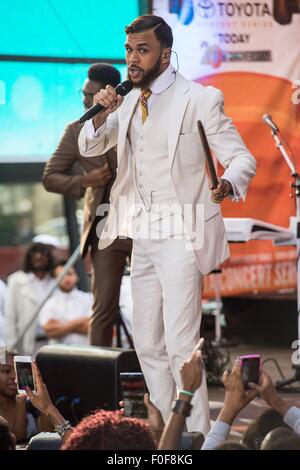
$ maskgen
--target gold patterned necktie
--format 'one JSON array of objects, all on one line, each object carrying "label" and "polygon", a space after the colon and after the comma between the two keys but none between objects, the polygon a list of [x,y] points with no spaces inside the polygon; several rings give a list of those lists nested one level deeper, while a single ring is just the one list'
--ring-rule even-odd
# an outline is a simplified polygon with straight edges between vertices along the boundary
[{"label": "gold patterned necktie", "polygon": [[142,90],[140,96],[140,101],[142,113],[142,121],[143,125],[148,116],[148,102],[147,104],[148,99],[152,93],[152,91],[148,88]]}]

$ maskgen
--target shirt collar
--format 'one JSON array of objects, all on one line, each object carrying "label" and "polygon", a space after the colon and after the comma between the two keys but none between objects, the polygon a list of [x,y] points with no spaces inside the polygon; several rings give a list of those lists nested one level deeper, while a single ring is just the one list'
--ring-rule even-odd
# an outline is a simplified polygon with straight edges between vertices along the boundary
[{"label": "shirt collar", "polygon": [[59,291],[60,295],[64,296],[68,296],[69,297],[75,295],[78,291],[77,287],[74,287],[71,291],[67,292],[64,291],[60,289],[59,285],[58,287],[58,293]]},{"label": "shirt collar", "polygon": [[149,87],[151,90],[153,94],[159,94],[161,93],[171,86],[175,80],[176,76],[176,72],[174,68],[170,63],[168,67],[162,74],[161,74],[151,83]]},{"label": "shirt collar", "polygon": [[41,279],[37,276],[33,273],[35,272],[29,272],[28,275],[28,279],[31,281],[45,282],[49,281],[50,277],[50,275],[48,273]]}]

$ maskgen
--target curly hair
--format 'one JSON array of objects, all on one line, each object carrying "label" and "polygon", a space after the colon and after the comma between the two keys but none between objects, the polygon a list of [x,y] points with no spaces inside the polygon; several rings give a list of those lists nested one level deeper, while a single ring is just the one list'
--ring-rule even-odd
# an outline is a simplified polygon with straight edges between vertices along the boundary
[{"label": "curly hair", "polygon": [[155,450],[156,446],[149,427],[144,421],[140,419],[124,417],[119,411],[109,411],[99,410],[84,418],[74,429],[64,445],[62,446],[61,450]]}]

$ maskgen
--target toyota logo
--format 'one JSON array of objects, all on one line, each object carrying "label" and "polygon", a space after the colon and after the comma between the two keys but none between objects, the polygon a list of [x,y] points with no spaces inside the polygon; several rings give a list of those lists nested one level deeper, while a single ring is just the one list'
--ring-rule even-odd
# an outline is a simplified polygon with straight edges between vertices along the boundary
[{"label": "toyota logo", "polygon": [[216,8],[212,0],[198,0],[197,5],[198,13],[200,17],[208,19],[208,18],[212,18],[215,14],[216,12]]}]

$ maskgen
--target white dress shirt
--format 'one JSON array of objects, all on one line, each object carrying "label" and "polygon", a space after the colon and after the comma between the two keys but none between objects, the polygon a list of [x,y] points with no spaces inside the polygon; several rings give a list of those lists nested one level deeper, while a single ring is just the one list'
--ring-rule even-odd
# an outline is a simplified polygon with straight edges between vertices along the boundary
[{"label": "white dress shirt", "polygon": [[203,444],[201,448],[201,450],[214,450],[217,446],[221,444],[226,440],[227,440],[230,432],[231,426],[228,424],[223,422],[223,421],[218,420],[216,421],[215,421]]},{"label": "white dress shirt", "polygon": [[297,434],[300,435],[300,409],[295,406],[291,406],[286,413],[283,418],[284,422]]},{"label": "white dress shirt", "polygon": [[[84,317],[88,318],[91,316],[93,299],[92,294],[75,289],[68,293],[63,292],[59,289],[46,303],[42,309],[39,316],[39,323],[43,328],[49,320],[53,319],[65,323]],[[89,344],[87,335],[76,333],[72,333],[60,338],[52,339],[48,342],[51,344],[64,344],[85,345]]]},{"label": "white dress shirt", "polygon": [[[147,101],[148,109],[148,114],[149,116],[154,105],[158,99],[160,94],[168,88],[174,83],[176,76],[176,72],[172,65],[170,64],[167,69],[152,82],[148,88],[150,88],[152,92],[150,96]],[[92,118],[85,123],[85,133],[88,138],[93,138],[99,136],[104,130],[106,126],[106,122],[95,131]],[[142,116],[141,107],[138,102],[135,114],[139,121],[141,127],[142,123]]]},{"label": "white dress shirt", "polygon": [[31,284],[33,292],[38,304],[40,304],[43,300],[45,298],[46,294],[53,285],[53,277],[47,274],[41,279],[33,273],[29,273],[28,275],[28,279]]}]

